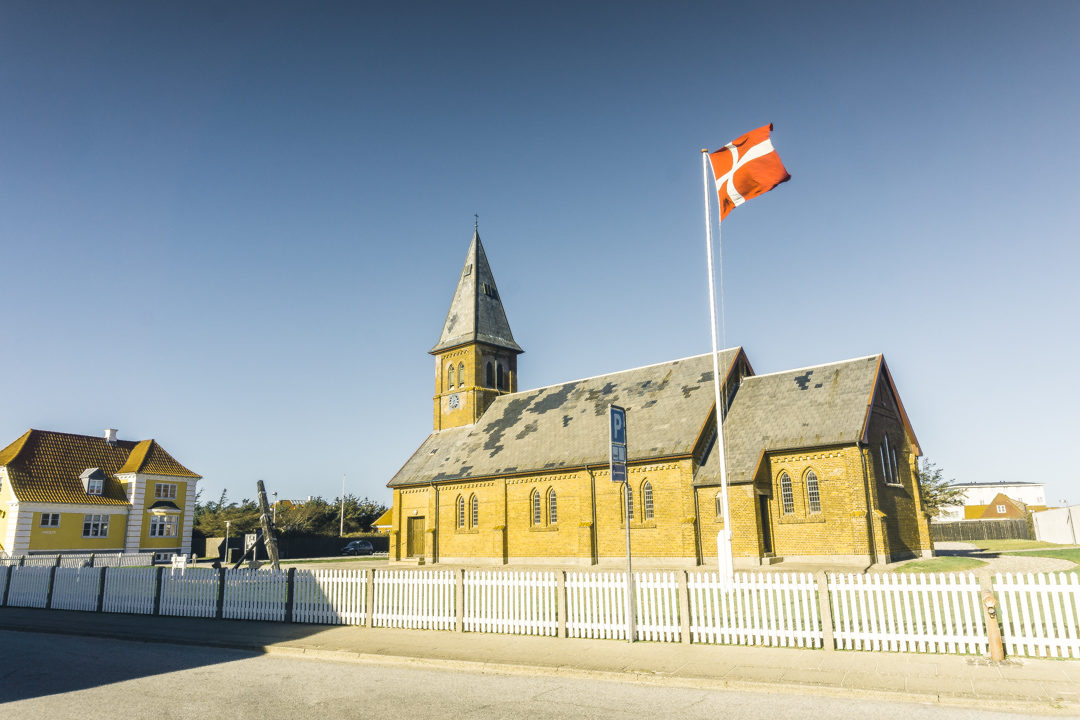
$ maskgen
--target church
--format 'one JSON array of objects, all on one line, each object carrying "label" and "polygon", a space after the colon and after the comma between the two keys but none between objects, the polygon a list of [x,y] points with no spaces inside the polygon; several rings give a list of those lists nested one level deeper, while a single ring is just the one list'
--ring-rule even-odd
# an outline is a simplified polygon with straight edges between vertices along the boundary
[{"label": "church", "polygon": [[[480,236],[475,231],[438,341],[430,351],[435,360],[433,431],[388,483],[393,493],[390,532],[390,562],[486,565],[620,565],[625,562],[627,522],[636,567],[687,567],[716,564],[716,535],[723,527],[712,356],[706,354],[520,392],[516,358],[524,351],[514,338]],[[933,554],[915,473],[920,448],[882,354],[757,376],[742,347],[720,351],[722,421],[735,566],[741,567],[784,562],[870,565]],[[628,483],[611,483],[608,462],[608,405],[626,408],[628,432]]]}]

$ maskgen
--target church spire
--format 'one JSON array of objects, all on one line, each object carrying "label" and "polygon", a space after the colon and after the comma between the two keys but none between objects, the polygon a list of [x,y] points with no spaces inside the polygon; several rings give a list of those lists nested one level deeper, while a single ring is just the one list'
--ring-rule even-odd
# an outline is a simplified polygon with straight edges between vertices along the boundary
[{"label": "church spire", "polygon": [[436,355],[457,346],[479,342],[517,354],[524,352],[513,338],[495,281],[477,230],[474,227],[474,235],[438,342],[429,352]]}]

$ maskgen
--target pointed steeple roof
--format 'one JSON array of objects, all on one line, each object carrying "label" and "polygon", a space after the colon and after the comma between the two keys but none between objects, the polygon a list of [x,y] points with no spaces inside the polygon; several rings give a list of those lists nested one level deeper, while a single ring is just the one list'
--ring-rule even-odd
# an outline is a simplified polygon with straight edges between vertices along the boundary
[{"label": "pointed steeple roof", "polygon": [[473,342],[480,342],[519,353],[524,352],[513,338],[493,275],[477,230],[475,230],[461,274],[438,343],[428,352],[435,354],[453,347]]}]

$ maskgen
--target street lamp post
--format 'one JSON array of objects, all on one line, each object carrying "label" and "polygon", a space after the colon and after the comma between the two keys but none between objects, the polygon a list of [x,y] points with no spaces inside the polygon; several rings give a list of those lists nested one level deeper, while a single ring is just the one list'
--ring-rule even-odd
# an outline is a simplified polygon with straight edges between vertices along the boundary
[{"label": "street lamp post", "polygon": [[223,562],[228,563],[228,558],[229,540],[231,521],[226,520],[226,535],[224,547],[223,552]]},{"label": "street lamp post", "polygon": [[276,528],[276,514],[277,498],[278,494],[276,490],[272,494],[274,500],[272,512],[272,521]]}]

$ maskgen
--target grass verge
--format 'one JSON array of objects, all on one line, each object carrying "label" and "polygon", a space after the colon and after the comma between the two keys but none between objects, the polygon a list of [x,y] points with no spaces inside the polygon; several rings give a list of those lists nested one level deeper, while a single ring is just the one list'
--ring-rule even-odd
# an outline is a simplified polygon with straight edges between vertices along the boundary
[{"label": "grass verge", "polygon": [[893,572],[914,572],[923,573],[956,572],[971,570],[986,566],[985,561],[967,557],[943,556],[934,558],[910,561],[897,567]]},{"label": "grass verge", "polygon": [[1002,540],[978,540],[970,542],[981,550],[995,552],[1007,552],[1011,551],[1048,548],[1057,548],[1061,546],[1052,543],[1033,540],[1011,539],[1004,539]]}]

